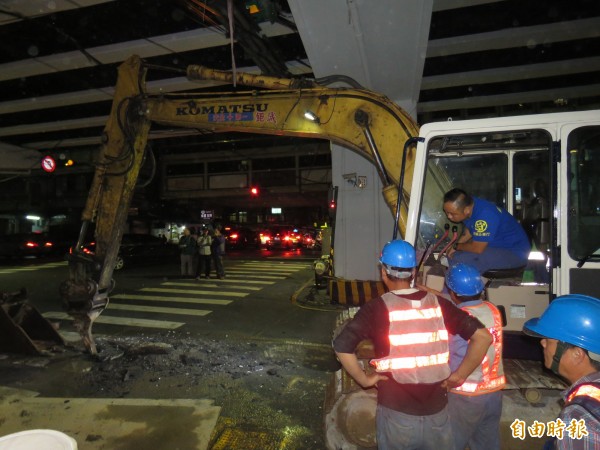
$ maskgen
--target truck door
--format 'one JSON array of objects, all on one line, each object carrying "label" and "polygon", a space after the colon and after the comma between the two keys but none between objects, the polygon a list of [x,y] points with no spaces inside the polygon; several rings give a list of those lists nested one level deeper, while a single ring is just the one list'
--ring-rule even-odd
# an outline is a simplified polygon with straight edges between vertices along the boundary
[{"label": "truck door", "polygon": [[595,125],[587,126],[566,126],[561,129],[562,158],[561,165],[565,166],[558,195],[560,202],[564,207],[559,211],[561,219],[559,225],[558,234],[560,238],[560,270],[555,270],[555,277],[559,286],[559,294],[576,293],[589,295],[600,298],[600,284],[594,281],[600,277],[600,126]]}]

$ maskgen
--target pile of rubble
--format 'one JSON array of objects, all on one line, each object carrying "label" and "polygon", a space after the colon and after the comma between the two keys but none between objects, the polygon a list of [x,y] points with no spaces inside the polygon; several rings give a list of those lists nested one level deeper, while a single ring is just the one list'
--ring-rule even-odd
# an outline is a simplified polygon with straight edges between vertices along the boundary
[{"label": "pile of rubble", "polygon": [[191,384],[214,376],[227,377],[233,380],[254,375],[280,378],[286,373],[300,368],[294,358],[283,355],[271,345],[250,341],[236,341],[188,338],[168,334],[164,336],[140,339],[141,336],[100,338],[96,339],[98,351],[98,361],[81,374],[83,383],[120,396],[127,387],[124,383],[145,378],[151,383],[175,377],[187,377]]}]

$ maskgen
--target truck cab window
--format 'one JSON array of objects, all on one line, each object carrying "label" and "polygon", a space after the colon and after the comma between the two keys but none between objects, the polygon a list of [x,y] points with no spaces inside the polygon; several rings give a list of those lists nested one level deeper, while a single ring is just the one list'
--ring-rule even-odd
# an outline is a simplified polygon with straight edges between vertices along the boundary
[{"label": "truck cab window", "polygon": [[[550,206],[549,199],[550,177],[549,152],[553,140],[545,130],[530,130],[443,136],[431,139],[428,144],[429,156],[424,181],[417,247],[422,250],[430,243],[435,243],[444,233],[445,224],[453,225],[446,217],[442,208],[443,194],[454,187],[462,188],[473,196],[488,200],[509,211],[528,231],[532,244],[542,251],[546,251],[550,241]],[[459,225],[457,230],[459,234],[463,231]]]},{"label": "truck cab window", "polygon": [[[443,197],[446,192],[455,187],[461,188],[475,196],[488,199],[504,207],[506,206],[507,175],[508,159],[506,155],[501,153],[488,154],[460,155],[456,154],[449,154],[432,156],[428,161],[419,229],[419,246],[435,241],[444,234],[444,225],[449,222],[442,209]],[[459,225],[458,234],[462,231]]]},{"label": "truck cab window", "polygon": [[550,156],[548,151],[523,151],[515,154],[513,158],[514,201],[512,214],[521,223],[534,247],[545,254],[548,250],[550,243],[551,212],[550,195],[550,173],[549,160]]},{"label": "truck cab window", "polygon": [[568,147],[568,172],[570,176],[568,190],[568,250],[571,257],[582,262],[591,259],[598,260],[600,256],[600,127],[581,127],[570,133],[567,143]]}]

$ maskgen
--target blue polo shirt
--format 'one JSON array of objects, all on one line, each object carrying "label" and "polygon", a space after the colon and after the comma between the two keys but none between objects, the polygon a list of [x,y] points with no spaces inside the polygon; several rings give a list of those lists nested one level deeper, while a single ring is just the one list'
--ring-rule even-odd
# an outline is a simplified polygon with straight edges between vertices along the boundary
[{"label": "blue polo shirt", "polygon": [[525,231],[515,218],[506,210],[486,200],[473,197],[474,202],[471,217],[464,220],[464,224],[469,230],[472,236],[473,241],[482,242],[487,242],[489,248],[501,248],[509,250],[526,259],[530,253],[531,246]]}]

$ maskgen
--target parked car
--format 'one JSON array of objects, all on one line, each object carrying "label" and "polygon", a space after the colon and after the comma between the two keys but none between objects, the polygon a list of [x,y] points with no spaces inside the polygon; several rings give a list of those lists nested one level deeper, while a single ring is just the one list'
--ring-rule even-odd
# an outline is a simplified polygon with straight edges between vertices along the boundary
[{"label": "parked car", "polygon": [[76,243],[79,233],[79,229],[72,229],[62,230],[50,229],[47,235],[52,243],[52,254],[58,257],[63,257],[69,252],[71,247]]},{"label": "parked car", "polygon": [[264,230],[259,231],[258,236],[260,247],[269,248],[270,249],[272,236],[270,230],[266,229],[262,229]]},{"label": "parked car", "polygon": [[53,250],[53,244],[47,235],[39,233],[19,233],[0,236],[0,257],[11,258],[39,258],[47,256],[51,254]]},{"label": "parked car", "polygon": [[[171,261],[176,261],[179,254],[179,249],[177,244],[165,242],[163,238],[156,237],[151,235],[141,234],[124,234],[121,243],[115,265],[114,270],[120,270],[126,267]],[[86,254],[94,255],[95,251],[95,241],[84,244],[80,251]],[[70,252],[73,253],[73,248]]]},{"label": "parked car", "polygon": [[318,239],[319,231],[313,228],[304,228],[300,230],[300,245],[305,248],[309,249],[320,248],[320,242]]},{"label": "parked car", "polygon": [[244,248],[249,247],[256,246],[258,242],[258,236],[256,232],[250,228],[246,227],[234,226],[225,226],[223,229],[223,233],[226,238],[226,247],[234,249],[237,248]]},{"label": "parked car", "polygon": [[284,248],[289,249],[298,247],[300,244],[301,237],[297,229],[292,226],[282,225],[274,225],[260,232],[260,238],[261,246],[268,248]]}]

